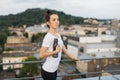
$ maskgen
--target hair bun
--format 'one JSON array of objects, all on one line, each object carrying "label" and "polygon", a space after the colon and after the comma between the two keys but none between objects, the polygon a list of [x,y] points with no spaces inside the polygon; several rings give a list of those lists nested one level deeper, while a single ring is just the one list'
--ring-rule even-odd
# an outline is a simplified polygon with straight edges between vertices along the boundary
[{"label": "hair bun", "polygon": [[50,14],[52,12],[49,10],[47,10],[47,14]]}]

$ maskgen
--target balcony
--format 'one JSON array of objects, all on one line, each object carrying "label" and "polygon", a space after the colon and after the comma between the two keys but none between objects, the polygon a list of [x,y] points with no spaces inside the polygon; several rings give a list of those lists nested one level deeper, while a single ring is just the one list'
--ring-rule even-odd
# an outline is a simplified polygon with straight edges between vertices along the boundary
[{"label": "balcony", "polygon": [[[87,60],[98,60],[99,64],[98,62],[99,65],[98,70],[97,72],[86,72],[76,73],[72,73],[68,74],[70,73],[66,73],[60,74],[58,72],[57,79],[58,80],[108,80],[106,79],[111,80],[120,80],[120,64],[118,64],[118,69],[116,68],[117,69],[109,68],[108,70],[104,71],[103,68],[104,68],[102,62],[103,59],[120,59],[120,57],[111,57],[107,58],[95,58],[87,59],[83,58],[85,59],[80,59],[81,61],[85,60],[89,61]],[[35,80],[42,80],[41,75],[36,75],[38,76],[30,77],[25,76],[27,77],[17,78],[13,77],[15,78],[11,78],[8,76],[3,77],[1,80],[32,80],[30,79]],[[0,63],[0,65],[7,65],[22,64],[33,64],[40,63],[41,65],[41,61],[27,61],[29,62],[25,62],[13,63]],[[69,59],[64,59],[60,61],[62,62],[60,63],[65,63],[73,61]],[[84,78],[83,79],[84,76],[91,75],[96,75],[97,73],[97,76],[95,76],[89,77],[91,76]],[[108,73],[113,73],[115,74],[111,74],[108,76],[103,76],[103,74],[110,74]]]}]

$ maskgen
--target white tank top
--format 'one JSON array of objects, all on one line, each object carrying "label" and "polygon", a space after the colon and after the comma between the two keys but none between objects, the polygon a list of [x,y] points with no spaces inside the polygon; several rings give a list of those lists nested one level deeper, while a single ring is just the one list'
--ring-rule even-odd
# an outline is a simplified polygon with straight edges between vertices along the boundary
[{"label": "white tank top", "polygon": [[[58,56],[59,57],[55,58],[51,56],[47,57],[45,62],[42,67],[45,71],[50,72],[55,72],[58,68],[61,58],[62,49],[63,43],[62,39],[61,38],[60,34],[57,33],[59,37],[57,38],[58,40],[58,44],[60,45],[61,49],[59,53],[58,52]],[[48,51],[47,49],[48,53],[49,51],[53,51],[53,42],[56,37],[49,33],[47,33],[44,38],[43,41],[42,46],[47,47],[48,47]]]}]

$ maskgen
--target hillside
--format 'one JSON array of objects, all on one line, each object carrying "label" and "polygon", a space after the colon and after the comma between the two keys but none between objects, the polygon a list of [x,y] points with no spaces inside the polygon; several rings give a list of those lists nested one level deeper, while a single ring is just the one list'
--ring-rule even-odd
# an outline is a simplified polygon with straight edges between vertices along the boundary
[{"label": "hillside", "polygon": [[[44,9],[37,8],[33,9],[28,9],[25,11],[20,13],[14,14],[4,15],[6,16],[0,16],[0,28],[3,27],[13,26],[16,27],[24,25],[27,25],[28,26],[36,24],[40,24],[44,22],[44,16],[46,12],[48,9]],[[60,24],[66,25],[75,24],[82,24],[83,22],[83,18],[81,17],[77,17],[69,15],[68,15],[63,12],[53,10],[51,10],[55,12],[59,15],[60,19]]]}]

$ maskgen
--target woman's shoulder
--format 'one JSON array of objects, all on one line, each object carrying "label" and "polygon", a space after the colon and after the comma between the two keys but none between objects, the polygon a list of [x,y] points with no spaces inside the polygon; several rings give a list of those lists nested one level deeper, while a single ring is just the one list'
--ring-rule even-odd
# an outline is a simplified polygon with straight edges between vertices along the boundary
[{"label": "woman's shoulder", "polygon": [[58,36],[61,36],[60,33],[57,33]]},{"label": "woman's shoulder", "polygon": [[48,33],[43,37],[45,38],[49,38],[49,39],[53,37]]},{"label": "woman's shoulder", "polygon": [[61,37],[61,34],[59,33],[57,33],[58,37]]}]

